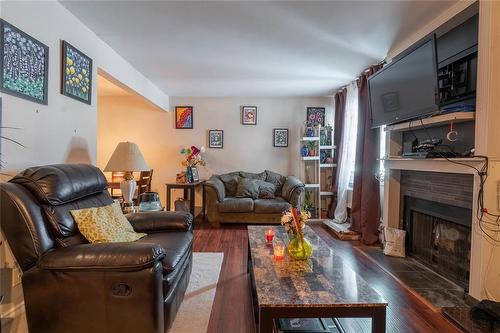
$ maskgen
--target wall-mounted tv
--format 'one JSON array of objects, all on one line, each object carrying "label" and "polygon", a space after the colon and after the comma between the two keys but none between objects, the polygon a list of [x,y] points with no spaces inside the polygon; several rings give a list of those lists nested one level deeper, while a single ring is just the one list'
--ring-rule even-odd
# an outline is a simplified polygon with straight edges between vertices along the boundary
[{"label": "wall-mounted tv", "polygon": [[392,124],[413,118],[420,117],[436,112],[439,108],[439,104],[437,92],[437,72],[436,39],[434,34],[414,45],[378,72],[371,76],[368,80],[372,127]]}]

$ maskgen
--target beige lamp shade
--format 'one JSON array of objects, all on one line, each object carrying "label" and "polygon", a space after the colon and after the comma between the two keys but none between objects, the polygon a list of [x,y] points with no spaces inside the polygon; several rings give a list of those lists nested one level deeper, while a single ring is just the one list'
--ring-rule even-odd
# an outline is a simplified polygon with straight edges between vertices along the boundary
[{"label": "beige lamp shade", "polygon": [[138,147],[136,143],[130,142],[120,142],[117,146],[106,166],[104,169],[105,172],[114,172],[122,171],[126,172],[141,171],[146,171],[150,169]]}]

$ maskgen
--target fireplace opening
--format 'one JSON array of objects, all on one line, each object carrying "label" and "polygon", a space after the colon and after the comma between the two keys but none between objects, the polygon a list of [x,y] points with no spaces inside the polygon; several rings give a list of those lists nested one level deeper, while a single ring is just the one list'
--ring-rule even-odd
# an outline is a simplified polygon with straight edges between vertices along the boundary
[{"label": "fireplace opening", "polygon": [[404,228],[407,232],[406,247],[408,255],[414,258],[432,270],[456,283],[468,292],[470,269],[471,234],[472,218],[472,210],[470,209],[412,197],[404,196]]}]

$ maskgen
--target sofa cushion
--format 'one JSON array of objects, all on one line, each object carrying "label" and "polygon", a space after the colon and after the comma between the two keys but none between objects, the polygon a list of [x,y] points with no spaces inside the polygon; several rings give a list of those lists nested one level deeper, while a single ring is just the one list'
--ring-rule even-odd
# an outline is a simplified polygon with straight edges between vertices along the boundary
[{"label": "sofa cushion", "polygon": [[149,234],[136,242],[158,244],[164,249],[166,254],[162,261],[164,272],[169,273],[176,269],[176,266],[181,262],[184,257],[190,253],[193,237],[192,232],[170,232],[166,233],[159,233]]},{"label": "sofa cushion", "polygon": [[226,191],[226,195],[232,197],[230,196],[234,197],[236,193],[237,187],[238,182],[240,178],[240,176],[239,172],[234,172],[230,173],[221,175],[218,176],[220,180],[224,183],[224,186]]},{"label": "sofa cushion", "polygon": [[274,199],[258,199],[254,201],[255,211],[255,213],[281,213],[285,211],[291,207],[291,206],[287,201],[280,197],[278,197]]},{"label": "sofa cushion", "polygon": [[222,213],[243,213],[252,212],[254,209],[254,200],[250,198],[242,198],[226,197],[223,202],[217,203],[218,211]]},{"label": "sofa cushion", "polygon": [[283,185],[286,181],[286,177],[280,174],[276,173],[272,171],[266,170],[266,181],[271,183],[275,185],[276,187],[275,194],[276,196],[280,196],[282,192]]}]

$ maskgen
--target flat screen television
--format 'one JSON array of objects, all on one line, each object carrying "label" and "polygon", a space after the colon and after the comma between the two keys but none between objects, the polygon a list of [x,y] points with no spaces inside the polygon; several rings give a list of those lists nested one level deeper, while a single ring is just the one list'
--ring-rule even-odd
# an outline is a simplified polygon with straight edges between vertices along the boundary
[{"label": "flat screen television", "polygon": [[368,82],[372,127],[392,124],[413,118],[421,117],[433,113],[439,109],[438,92],[436,44],[435,35],[431,35],[411,47],[381,70],[370,77]]}]

